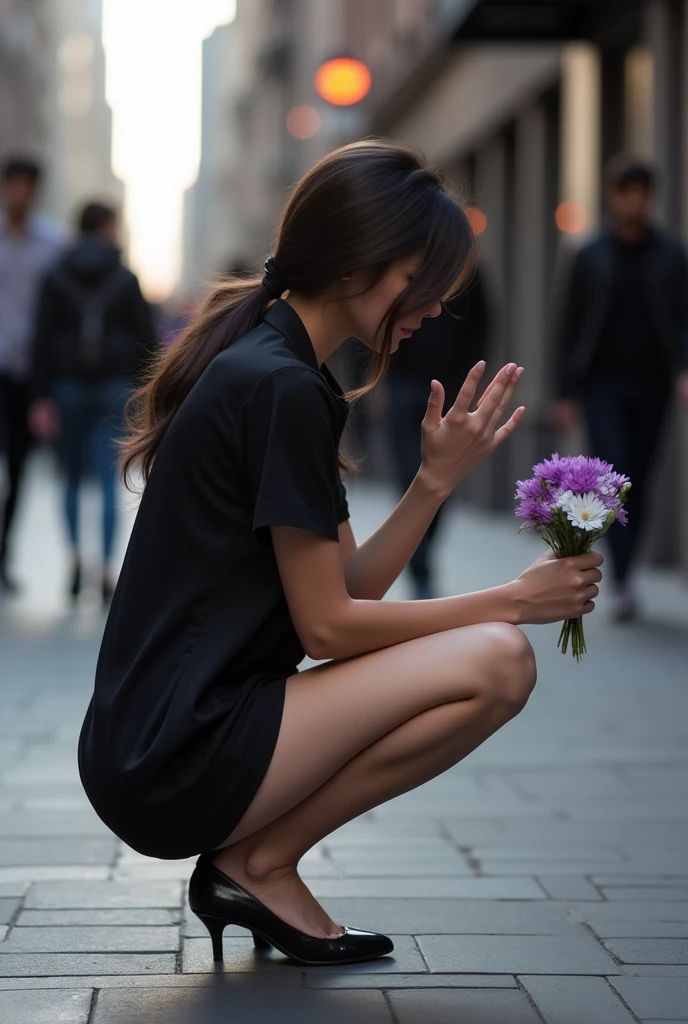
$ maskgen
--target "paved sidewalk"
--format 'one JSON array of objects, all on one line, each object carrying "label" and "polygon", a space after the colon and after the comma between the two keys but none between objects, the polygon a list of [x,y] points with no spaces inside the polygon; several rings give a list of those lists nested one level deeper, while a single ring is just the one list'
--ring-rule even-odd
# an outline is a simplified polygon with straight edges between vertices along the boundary
[{"label": "paved sidewalk", "polygon": [[[603,600],[585,624],[590,654],[580,666],[556,652],[557,627],[528,630],[538,653],[540,680],[526,711],[453,771],[420,789],[360,818],[325,840],[302,864],[304,877],[337,920],[394,935],[394,957],[344,969],[300,969],[277,955],[258,954],[240,929],[226,930],[224,971],[214,971],[209,940],[198,922],[185,913],[184,885],[194,862],[153,862],[122,846],[95,817],[80,790],[75,765],[75,741],[90,689],[102,617],[87,598],[76,614],[63,611],[54,488],[43,475],[33,474],[16,570],[31,582],[25,597],[0,606],[0,1021],[7,1024],[88,1024],[334,1022],[418,1024],[611,1024],[688,1022],[688,592],[671,574],[644,574],[641,583],[648,614],[641,626],[610,629]],[[456,511],[445,528],[441,581],[448,593],[491,585],[511,578],[542,550],[538,539],[515,535],[515,521]],[[370,488],[352,496],[354,528],[362,539],[390,508],[390,495]],[[407,596],[403,582],[394,595]]]}]

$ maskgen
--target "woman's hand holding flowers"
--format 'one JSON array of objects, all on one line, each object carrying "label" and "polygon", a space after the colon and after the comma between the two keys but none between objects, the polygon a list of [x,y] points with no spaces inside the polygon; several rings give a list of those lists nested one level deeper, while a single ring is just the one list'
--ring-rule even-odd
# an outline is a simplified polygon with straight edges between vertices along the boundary
[{"label": "woman's hand holding flowers", "polygon": [[552,550],[541,556],[517,578],[511,586],[517,612],[515,624],[543,624],[578,618],[592,611],[595,607],[594,599],[599,593],[598,583],[603,579],[599,567],[603,562],[603,557],[597,550],[569,557],[558,558]]},{"label": "woman's hand holding flowers", "polygon": [[498,426],[508,407],[523,369],[512,363],[502,368],[480,398],[474,411],[469,410],[485,368],[485,362],[480,362],[471,370],[452,407],[443,418],[442,413],[445,396],[444,389],[438,381],[433,380],[426,414],[422,423],[422,436],[421,445],[422,459],[419,476],[427,487],[441,500],[447,498],[458,482],[469,474],[481,463],[516,429],[525,411],[524,407],[519,407],[505,424]]}]

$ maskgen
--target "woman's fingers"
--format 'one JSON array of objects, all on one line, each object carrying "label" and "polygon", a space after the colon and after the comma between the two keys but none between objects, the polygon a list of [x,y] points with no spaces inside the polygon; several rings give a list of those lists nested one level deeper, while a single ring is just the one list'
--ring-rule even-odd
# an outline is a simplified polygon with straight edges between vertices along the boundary
[{"label": "woman's fingers", "polygon": [[[488,408],[483,415],[487,415],[486,430],[494,432],[509,406],[510,402],[524,368],[510,364],[505,369],[508,375],[505,380],[500,380],[499,385],[490,397]],[[509,372],[511,366],[515,367]]]},{"label": "woman's fingers", "polygon": [[494,443],[495,447],[502,443],[508,436],[513,433],[519,424],[525,412],[525,407],[518,407],[507,422],[494,433]]},{"label": "woman's fingers", "polygon": [[510,366],[515,364],[506,364],[495,376],[475,403],[475,411],[481,408],[487,399],[492,400],[494,391],[504,380]]},{"label": "woman's fingers", "polygon": [[499,372],[481,396],[476,404],[476,413],[480,411],[481,417],[489,419],[501,401],[505,390],[511,382],[512,376],[517,369],[516,364],[511,363],[504,366]]},{"label": "woman's fingers", "polygon": [[441,421],[445,395],[444,389],[441,383],[436,380],[431,380],[431,391],[425,416],[422,425],[427,428],[436,429],[439,425]]},{"label": "woman's fingers", "polygon": [[485,361],[480,361],[469,373],[458,394],[455,402],[448,414],[448,416],[455,412],[464,414],[468,413],[470,405],[474,398],[478,384],[483,375],[486,365]]}]

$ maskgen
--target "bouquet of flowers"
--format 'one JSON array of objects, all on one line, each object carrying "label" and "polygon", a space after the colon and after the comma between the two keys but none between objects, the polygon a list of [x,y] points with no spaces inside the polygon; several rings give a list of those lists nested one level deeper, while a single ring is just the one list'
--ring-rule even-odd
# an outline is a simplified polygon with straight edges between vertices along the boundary
[{"label": "bouquet of flowers", "polygon": [[[588,552],[599,538],[603,536],[615,521],[627,525],[627,515],[623,507],[631,484],[629,478],[613,471],[613,466],[598,459],[581,456],[561,457],[556,453],[551,458],[533,466],[533,478],[518,482],[515,497],[520,501],[515,514],[524,521],[518,533],[525,529],[534,529],[559,557],[578,555]],[[579,662],[586,649],[582,618],[565,620],[558,643],[562,653],[566,653],[571,638],[573,655]]]}]

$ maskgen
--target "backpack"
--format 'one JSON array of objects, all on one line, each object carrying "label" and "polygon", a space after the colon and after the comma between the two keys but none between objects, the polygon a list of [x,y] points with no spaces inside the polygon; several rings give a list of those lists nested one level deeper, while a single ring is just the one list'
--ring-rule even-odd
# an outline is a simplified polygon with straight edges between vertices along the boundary
[{"label": "backpack", "polygon": [[105,322],[106,313],[129,278],[127,270],[122,265],[117,265],[105,276],[97,286],[89,287],[77,282],[64,267],[58,275],[60,288],[70,297],[80,314],[80,324],[77,336],[77,350],[75,354],[79,370],[88,374],[102,372],[107,369]]}]

